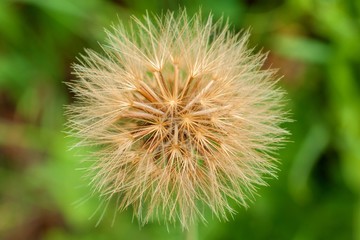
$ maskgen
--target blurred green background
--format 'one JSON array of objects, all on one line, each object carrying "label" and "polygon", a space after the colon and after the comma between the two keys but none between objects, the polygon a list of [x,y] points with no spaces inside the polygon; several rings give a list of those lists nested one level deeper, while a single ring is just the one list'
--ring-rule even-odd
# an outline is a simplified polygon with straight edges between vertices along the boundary
[{"label": "blurred green background", "polygon": [[79,171],[81,157],[68,149],[71,141],[62,133],[65,120],[63,106],[71,102],[72,97],[64,83],[72,78],[71,65],[86,47],[101,51],[98,42],[103,42],[105,35],[103,29],[119,19],[127,23],[130,15],[142,16],[146,9],[159,14],[163,9],[177,10],[179,6],[185,6],[190,14],[202,7],[204,15],[212,11],[217,19],[223,14],[230,19],[236,31],[249,27],[252,34],[249,45],[257,50],[270,51],[266,67],[278,68],[283,77],[280,83],[288,92],[288,107],[295,121],[285,126],[291,131],[290,142],[280,152],[279,178],[268,181],[271,187],[263,187],[249,209],[236,207],[237,215],[228,222],[221,222],[209,216],[207,225],[199,224],[199,239],[292,239],[296,240],[321,239],[360,239],[360,11],[360,0],[210,0],[206,1],[194,0],[172,1],[136,0],[0,0],[0,239],[152,239],[183,239],[181,231],[152,223],[140,229],[137,222],[132,220],[131,211],[118,214],[112,226],[114,207],[110,206],[99,225],[95,226],[102,212],[95,213],[90,220],[100,202],[95,197],[79,205],[73,204],[90,194],[90,190],[82,176],[83,172]]}]

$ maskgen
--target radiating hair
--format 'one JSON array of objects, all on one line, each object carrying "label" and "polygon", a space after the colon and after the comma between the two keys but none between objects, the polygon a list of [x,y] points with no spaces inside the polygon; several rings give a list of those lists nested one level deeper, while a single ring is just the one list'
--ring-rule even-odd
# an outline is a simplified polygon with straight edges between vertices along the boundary
[{"label": "radiating hair", "polygon": [[132,206],[134,215],[144,224],[153,219],[162,219],[166,223],[178,223],[186,229],[196,219],[204,220],[204,209],[208,209],[220,219],[225,219],[235,212],[228,199],[246,207],[259,185],[266,185],[265,179],[276,175],[274,152],[283,141],[287,131],[281,128],[280,124],[287,120],[283,107],[283,91],[276,86],[277,80],[273,70],[262,69],[266,55],[247,49],[248,32],[236,33],[230,30],[228,23],[221,20],[214,22],[212,15],[203,21],[200,12],[189,18],[185,10],[181,10],[177,15],[170,11],[160,16],[145,15],[142,19],[134,18],[129,26],[120,24],[107,31],[107,43],[102,45],[103,55],[90,50],[73,66],[77,79],[68,84],[75,95],[75,102],[67,107],[68,125],[71,134],[79,139],[78,146],[95,146],[91,156],[93,165],[89,170],[92,174],[91,182],[95,192],[99,192],[107,200],[116,198],[120,211]]}]

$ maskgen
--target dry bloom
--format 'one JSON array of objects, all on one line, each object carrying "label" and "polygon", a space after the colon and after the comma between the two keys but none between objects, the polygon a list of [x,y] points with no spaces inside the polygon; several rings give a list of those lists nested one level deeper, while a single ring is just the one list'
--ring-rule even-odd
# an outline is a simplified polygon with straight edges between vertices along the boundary
[{"label": "dry bloom", "polygon": [[163,16],[146,16],[142,19],[133,18],[130,27],[120,25],[107,32],[107,44],[102,46],[105,55],[87,49],[85,54],[73,68],[78,79],[68,84],[76,97],[76,101],[67,108],[69,132],[79,138],[79,146],[95,146],[91,157],[92,187],[107,200],[115,198],[120,211],[132,206],[135,216],[144,224],[153,219],[160,219],[166,223],[179,223],[186,229],[197,217],[204,221],[204,210],[208,209],[221,220],[234,213],[230,199],[245,207],[259,185],[266,185],[264,178],[274,176],[276,171],[273,153],[282,141],[286,131],[278,126],[286,119],[282,107],[283,92],[275,86],[277,81],[272,70],[261,70],[265,58],[264,54],[255,54],[246,47],[248,33],[236,34],[229,30],[229,25],[221,21],[213,22],[211,14],[206,20],[202,20],[200,12],[190,19],[184,10],[177,15],[169,11]]}]

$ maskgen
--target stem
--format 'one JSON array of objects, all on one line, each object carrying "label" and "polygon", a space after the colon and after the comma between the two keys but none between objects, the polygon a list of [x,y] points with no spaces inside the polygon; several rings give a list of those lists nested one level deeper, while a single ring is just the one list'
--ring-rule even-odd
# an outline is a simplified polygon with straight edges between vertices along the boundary
[{"label": "stem", "polygon": [[173,95],[173,99],[178,99],[178,88],[179,72],[179,68],[177,64],[175,64],[174,67],[175,71],[174,69],[174,84]]},{"label": "stem", "polygon": [[197,224],[194,222],[189,228],[187,232],[186,233],[186,238],[184,239],[189,240],[198,240],[198,231]]},{"label": "stem", "polygon": [[190,80],[193,80],[192,74],[191,76],[190,74],[186,81],[183,89],[182,90],[180,99],[181,99],[183,98],[185,93],[187,92],[189,83],[192,81]]},{"label": "stem", "polygon": [[167,93],[166,84],[163,76],[161,72],[160,71],[158,72],[154,72],[154,75],[157,82],[159,86],[161,92],[163,96],[163,99],[166,99],[168,95]]}]

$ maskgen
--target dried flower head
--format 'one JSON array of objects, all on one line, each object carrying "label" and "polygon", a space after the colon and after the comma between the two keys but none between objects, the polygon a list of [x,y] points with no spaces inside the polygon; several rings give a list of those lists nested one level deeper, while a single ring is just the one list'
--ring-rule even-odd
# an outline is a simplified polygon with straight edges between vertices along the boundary
[{"label": "dried flower head", "polygon": [[120,211],[132,205],[135,214],[143,224],[153,218],[162,219],[167,223],[179,222],[185,229],[197,218],[204,220],[203,213],[205,207],[222,220],[234,211],[228,202],[230,198],[245,207],[258,185],[266,185],[263,177],[275,175],[274,159],[271,155],[281,142],[286,131],[278,126],[286,119],[281,109],[283,92],[274,86],[277,82],[272,70],[261,70],[265,57],[261,54],[255,54],[246,48],[248,33],[236,34],[229,31],[229,25],[220,21],[214,23],[211,15],[203,22],[200,12],[190,19],[184,10],[177,16],[168,11],[164,16],[145,16],[142,20],[134,18],[130,27],[117,26],[107,33],[107,45],[103,45],[105,56],[88,49],[74,69],[78,79],[68,84],[76,96],[76,102],[68,107],[69,125],[72,134],[80,138],[80,145],[98,146],[92,155],[93,166],[91,170],[94,190],[100,192],[106,199],[117,198]]}]

